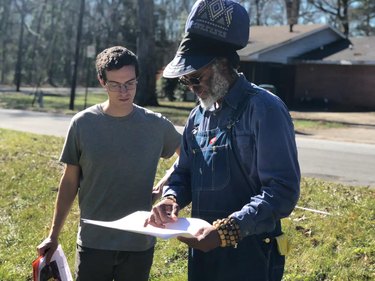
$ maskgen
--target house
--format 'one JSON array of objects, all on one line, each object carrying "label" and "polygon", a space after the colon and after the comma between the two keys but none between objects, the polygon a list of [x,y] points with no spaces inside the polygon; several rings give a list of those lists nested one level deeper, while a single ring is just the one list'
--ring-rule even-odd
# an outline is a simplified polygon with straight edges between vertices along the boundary
[{"label": "house", "polygon": [[375,108],[374,77],[375,72],[374,39],[370,37],[364,38],[355,38],[348,40],[341,32],[328,25],[312,24],[310,25],[294,25],[291,33],[289,25],[281,26],[254,26],[250,28],[250,35],[249,44],[244,48],[238,51],[241,62],[240,69],[249,80],[257,84],[270,84],[276,87],[276,94],[285,101],[289,107],[317,102],[321,103],[326,106],[334,106],[344,108]]},{"label": "house", "polygon": [[348,110],[375,110],[375,37],[361,37],[357,38],[350,38],[351,43],[348,48],[327,57],[319,61],[304,61],[296,66],[295,100],[299,101],[318,100],[323,100],[332,105],[336,105],[340,108]]}]

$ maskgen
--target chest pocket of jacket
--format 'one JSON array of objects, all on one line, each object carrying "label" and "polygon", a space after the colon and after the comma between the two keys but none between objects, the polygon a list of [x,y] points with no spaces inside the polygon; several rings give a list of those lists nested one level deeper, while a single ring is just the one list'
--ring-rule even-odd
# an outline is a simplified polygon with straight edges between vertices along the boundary
[{"label": "chest pocket of jacket", "polygon": [[192,159],[192,187],[193,191],[214,191],[221,190],[228,185],[230,178],[229,155],[229,134],[228,130],[218,128],[210,131],[198,131],[193,134]]}]

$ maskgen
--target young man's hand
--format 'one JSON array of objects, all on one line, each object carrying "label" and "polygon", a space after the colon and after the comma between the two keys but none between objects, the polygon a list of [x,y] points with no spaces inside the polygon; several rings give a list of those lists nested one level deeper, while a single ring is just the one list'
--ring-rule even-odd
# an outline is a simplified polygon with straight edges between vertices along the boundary
[{"label": "young man's hand", "polygon": [[145,222],[144,226],[147,226],[149,224],[156,227],[164,228],[165,224],[169,223],[176,222],[178,218],[179,206],[175,201],[169,198],[165,198],[160,202],[153,207],[151,211],[151,213],[149,217]]},{"label": "young man's hand", "polygon": [[57,239],[53,239],[49,237],[42,242],[42,243],[37,246],[37,251],[39,256],[44,256],[46,261],[46,264],[49,264],[53,254],[56,250],[58,246],[58,241]]}]

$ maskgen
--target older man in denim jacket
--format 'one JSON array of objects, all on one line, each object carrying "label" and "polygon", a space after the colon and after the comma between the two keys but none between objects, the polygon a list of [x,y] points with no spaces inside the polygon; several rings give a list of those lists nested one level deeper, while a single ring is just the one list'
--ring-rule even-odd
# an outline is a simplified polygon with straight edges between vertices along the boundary
[{"label": "older man in denim jacket", "polygon": [[174,170],[163,193],[163,200],[155,205],[147,222],[160,227],[177,219],[178,210],[192,203],[192,216],[207,220],[212,226],[203,228],[197,233],[195,238],[178,238],[189,246],[189,262],[188,273],[190,281],[227,281],[231,280],[252,281],[281,280],[283,275],[285,259],[281,241],[282,233],[280,220],[290,214],[295,206],[299,197],[300,185],[300,173],[293,124],[287,108],[278,97],[248,81],[237,69],[240,59],[235,51],[247,45],[249,33],[249,20],[245,9],[236,2],[224,0],[199,1],[194,6],[187,22],[185,35],[173,60],[165,69],[163,75],[170,78],[177,77],[197,95],[200,105],[193,109],[185,127],[180,156],[174,166]]}]

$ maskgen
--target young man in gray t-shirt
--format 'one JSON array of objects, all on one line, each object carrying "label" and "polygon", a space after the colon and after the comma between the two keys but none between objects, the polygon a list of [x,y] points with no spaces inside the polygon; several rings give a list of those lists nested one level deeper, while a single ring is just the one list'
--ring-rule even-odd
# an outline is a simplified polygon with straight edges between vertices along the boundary
[{"label": "young man in gray t-shirt", "polygon": [[[60,159],[65,165],[65,170],[61,179],[50,234],[38,247],[38,252],[49,261],[58,244],[58,237],[77,193],[81,217],[87,219],[111,221],[116,220],[138,210],[150,210],[152,205],[152,190],[159,157],[168,158],[179,152],[180,136],[171,122],[159,114],[133,104],[135,95],[138,75],[138,66],[137,57],[124,47],[116,46],[105,50],[97,56],[96,65],[99,81],[108,94],[108,98],[105,102],[93,106],[75,115],[72,119]],[[81,281],[90,280],[129,280],[138,281],[148,280],[152,262],[155,241],[153,237],[80,223],[78,232],[76,271],[77,279]]]}]

